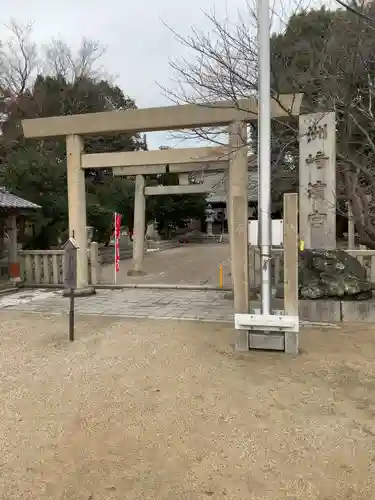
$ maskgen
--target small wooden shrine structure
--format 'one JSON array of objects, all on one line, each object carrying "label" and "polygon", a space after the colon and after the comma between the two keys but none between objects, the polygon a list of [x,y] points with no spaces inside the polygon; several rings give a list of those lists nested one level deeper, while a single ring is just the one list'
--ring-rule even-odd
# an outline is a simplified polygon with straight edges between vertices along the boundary
[{"label": "small wooden shrine structure", "polygon": [[4,187],[0,187],[0,277],[1,281],[20,281],[20,268],[18,256],[18,225],[21,219],[26,216],[30,210],[40,209],[40,206],[12,194]]}]

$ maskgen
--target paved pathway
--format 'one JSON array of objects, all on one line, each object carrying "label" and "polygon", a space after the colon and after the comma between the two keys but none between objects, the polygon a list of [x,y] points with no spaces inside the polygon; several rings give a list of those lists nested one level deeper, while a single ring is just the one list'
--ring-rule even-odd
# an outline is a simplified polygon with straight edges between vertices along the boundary
[{"label": "paved pathway", "polygon": [[[131,259],[121,261],[120,266],[120,271],[117,276],[117,284],[179,284],[219,286],[219,267],[222,263],[224,272],[224,286],[231,287],[229,252],[229,244],[225,243],[195,244],[190,243],[180,247],[146,253],[144,263],[144,270],[148,273],[144,276],[140,277],[131,277],[127,276],[127,271],[132,268],[132,263]],[[114,272],[113,265],[107,265],[102,268],[100,282],[103,284],[112,284],[114,281]]]},{"label": "paved pathway", "polygon": [[[212,321],[233,321],[232,301],[224,299],[224,292],[206,291],[156,290],[138,289],[126,289],[122,290],[98,290],[96,295],[84,298],[76,298],[76,314],[112,316],[135,318],[155,318],[166,319],[171,318],[178,319]],[[48,290],[25,290],[0,299],[0,309],[14,310],[28,312],[57,313],[64,314],[68,313],[69,303],[67,298],[62,297],[61,292],[52,292]]]}]

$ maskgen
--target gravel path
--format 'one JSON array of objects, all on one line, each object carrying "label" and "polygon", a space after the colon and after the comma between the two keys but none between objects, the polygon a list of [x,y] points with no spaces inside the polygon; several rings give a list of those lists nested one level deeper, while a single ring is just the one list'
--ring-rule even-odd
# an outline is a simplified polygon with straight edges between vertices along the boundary
[{"label": "gravel path", "polygon": [[[223,264],[223,283],[225,287],[231,287],[229,252],[229,245],[225,243],[217,244],[213,243],[207,244],[196,244],[190,243],[179,247],[165,250],[146,253],[144,260],[144,270],[148,273],[144,276],[127,276],[127,271],[132,268],[132,260],[128,259],[120,262],[120,271],[117,276],[117,284],[143,283],[144,284],[178,284],[219,286],[219,265]],[[114,281],[114,270],[113,265],[104,265],[101,270],[101,277],[100,279],[102,284],[112,284]]]},{"label": "gravel path", "polygon": [[250,353],[246,357],[232,353],[233,332],[230,327],[209,324],[138,320],[134,321],[105,317],[77,317],[77,342],[67,343],[67,318],[1,310],[0,387],[1,400],[0,411],[0,500],[200,500],[211,498],[222,500],[360,500],[373,498],[375,489],[375,338],[371,328],[346,325],[344,329],[302,330],[302,354],[296,358],[277,353]]}]

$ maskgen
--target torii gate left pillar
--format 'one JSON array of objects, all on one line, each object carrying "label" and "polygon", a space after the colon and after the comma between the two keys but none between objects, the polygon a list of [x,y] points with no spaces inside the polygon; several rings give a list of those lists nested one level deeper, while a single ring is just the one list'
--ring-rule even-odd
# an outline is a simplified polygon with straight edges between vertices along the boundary
[{"label": "torii gate left pillar", "polygon": [[66,138],[67,162],[68,205],[69,211],[69,237],[74,238],[78,245],[77,254],[77,281],[76,296],[87,296],[95,293],[94,287],[89,286],[88,263],[87,233],[86,230],[87,223],[86,206],[86,196],[85,173],[81,166],[81,157],[83,150],[83,138],[78,135],[68,135]]}]

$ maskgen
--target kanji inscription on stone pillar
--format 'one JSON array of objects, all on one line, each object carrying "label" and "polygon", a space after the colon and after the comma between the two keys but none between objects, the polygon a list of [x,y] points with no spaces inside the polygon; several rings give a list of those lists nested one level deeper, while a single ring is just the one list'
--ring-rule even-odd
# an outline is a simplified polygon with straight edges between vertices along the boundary
[{"label": "kanji inscription on stone pillar", "polygon": [[300,154],[299,169],[299,223],[300,239],[304,241],[306,248],[332,249],[336,247],[336,117],[334,112],[303,115],[299,116],[299,150]]}]

